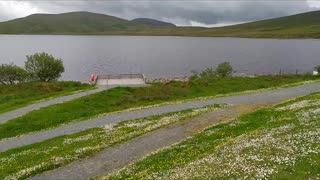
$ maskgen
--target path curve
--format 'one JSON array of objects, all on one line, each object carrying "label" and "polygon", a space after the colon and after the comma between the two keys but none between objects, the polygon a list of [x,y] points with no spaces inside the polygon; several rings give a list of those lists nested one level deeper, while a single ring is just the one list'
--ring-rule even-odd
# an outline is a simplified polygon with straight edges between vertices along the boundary
[{"label": "path curve", "polygon": [[10,149],[19,147],[39,142],[59,136],[71,134],[85,130],[97,127],[101,127],[107,124],[117,123],[122,121],[140,118],[172,112],[180,111],[193,108],[198,108],[214,104],[218,104],[225,103],[237,105],[253,105],[274,104],[297,97],[320,91],[320,83],[313,83],[289,88],[266,91],[249,94],[224,97],[206,100],[202,100],[187,102],[179,104],[167,105],[163,106],[131,111],[132,112],[124,112],[110,115],[80,122],[75,123],[44,131],[8,139],[0,141],[0,152],[6,151]]},{"label": "path curve", "polygon": [[243,114],[251,112],[264,106],[276,104],[290,97],[294,97],[302,95],[305,93],[314,92],[312,87],[308,86],[308,88],[304,90],[300,88],[296,88],[285,91],[274,91],[271,93],[265,93],[259,94],[263,96],[268,94],[269,99],[265,101],[264,97],[258,101],[252,102],[257,97],[253,96],[241,96],[249,98],[243,103],[247,105],[237,105],[222,109],[217,110],[186,121],[170,125],[166,128],[161,128],[123,143],[107,148],[93,156],[78,160],[62,167],[42,173],[28,179],[35,180],[44,179],[48,180],[55,179],[90,179],[94,177],[106,175],[122,168],[134,162],[159,149],[169,146],[195,134],[208,127],[212,126],[218,122],[235,118]]},{"label": "path curve", "polygon": [[42,173],[30,178],[32,180],[67,180],[90,179],[94,177],[106,175],[136,161],[157,150],[169,146],[195,134],[196,133],[219,122],[235,118],[242,114],[251,112],[260,107],[246,106],[242,106],[234,106],[224,109],[218,109],[194,118],[190,120],[173,124],[167,127],[158,129],[123,143],[107,148],[93,156],[78,160],[59,168]]}]

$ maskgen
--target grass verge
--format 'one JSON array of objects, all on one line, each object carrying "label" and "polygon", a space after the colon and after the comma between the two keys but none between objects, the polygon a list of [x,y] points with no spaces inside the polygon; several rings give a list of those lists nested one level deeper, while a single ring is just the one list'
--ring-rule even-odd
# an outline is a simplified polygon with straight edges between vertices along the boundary
[{"label": "grass verge", "polygon": [[84,84],[77,82],[52,82],[48,83],[38,82],[32,82],[30,83],[26,83],[14,85],[0,85],[0,113],[2,113],[17,109],[22,107],[33,103],[37,101],[45,99],[65,95],[76,91],[85,90],[93,87],[88,84]]},{"label": "grass verge", "polygon": [[114,144],[128,140],[159,128],[180,121],[184,121],[216,109],[224,107],[224,105],[214,105],[206,107],[193,109],[162,115],[133,120],[126,121],[113,125],[109,125],[104,128],[97,128],[88,130],[74,134],[55,138],[42,142],[0,153],[0,179],[23,179],[44,171],[52,169],[71,162],[73,161],[93,154]]},{"label": "grass verge", "polygon": [[242,116],[233,122],[221,124],[207,129],[200,133],[173,146],[158,151],[126,167],[119,171],[102,178],[103,179],[316,179],[320,177],[320,145],[319,141],[320,129],[320,93],[318,93],[284,103],[275,107],[261,110]]},{"label": "grass verge", "polygon": [[249,90],[255,90],[267,88],[273,88],[289,84],[318,79],[318,77],[305,75],[300,75],[298,76],[260,76],[253,78],[246,77],[216,78],[209,78],[186,82],[172,82],[164,84],[154,84],[151,86],[138,88],[120,87],[91,95],[63,103],[43,108],[29,113],[21,117],[9,121],[3,124],[0,124],[0,139],[7,138],[51,128],[64,124],[85,120],[101,114],[119,111],[136,107],[141,107],[164,103],[165,102],[171,102],[194,98],[214,96],[224,94],[241,92]]}]

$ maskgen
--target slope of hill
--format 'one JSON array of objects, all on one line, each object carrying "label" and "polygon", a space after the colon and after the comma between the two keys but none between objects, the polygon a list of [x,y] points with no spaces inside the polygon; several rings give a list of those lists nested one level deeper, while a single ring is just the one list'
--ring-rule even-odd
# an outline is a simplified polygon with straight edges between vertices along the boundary
[{"label": "slope of hill", "polygon": [[278,18],[266,20],[243,24],[225,27],[208,29],[204,31],[199,34],[203,35],[208,34],[206,35],[226,36],[249,37],[260,37],[273,38],[271,37],[280,38],[320,38],[320,11],[312,11],[314,12],[309,12],[295,15]]},{"label": "slope of hill", "polygon": [[140,24],[148,25],[153,26],[170,27],[175,27],[176,25],[171,23],[159,21],[157,20],[145,18],[136,18],[138,19],[134,19],[130,22],[132,22]]},{"label": "slope of hill", "polygon": [[55,14],[36,14],[21,18],[10,21],[0,23],[0,33],[7,34],[53,34],[57,33],[61,34],[66,33],[92,33],[111,30],[115,30],[126,29],[131,23],[126,20],[110,16],[99,14],[84,12],[71,12],[73,13]]},{"label": "slope of hill", "polygon": [[165,34],[181,36],[211,37],[234,37],[257,38],[320,38],[320,11],[312,11],[314,12],[309,12],[295,15],[272,19],[265,20],[242,24],[230,26],[221,27],[213,28],[205,28],[179,27],[167,29],[158,30],[154,29],[146,35],[161,35]]},{"label": "slope of hill", "polygon": [[135,31],[139,29],[147,28],[153,25],[149,25],[132,22],[127,20],[107,15],[87,12],[70,12],[72,13],[54,14],[36,14],[21,18],[5,22],[0,23],[0,33],[5,34],[91,34],[108,33],[120,31]]},{"label": "slope of hill", "polygon": [[237,37],[260,38],[320,38],[320,11],[314,11],[290,16],[260,21],[237,25],[215,28],[191,27],[174,27],[172,24],[154,20],[142,18],[131,21],[111,16],[100,14],[85,12],[76,12],[52,15],[54,14],[37,14],[22,18],[0,23],[0,34],[71,34],[94,35],[139,35],[162,36],[186,36],[219,37]]}]

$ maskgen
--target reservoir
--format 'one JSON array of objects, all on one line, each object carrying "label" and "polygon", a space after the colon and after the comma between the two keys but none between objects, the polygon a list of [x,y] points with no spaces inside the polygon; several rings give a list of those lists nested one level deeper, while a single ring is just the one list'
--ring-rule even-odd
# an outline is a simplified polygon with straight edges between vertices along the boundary
[{"label": "reservoir", "polygon": [[234,38],[185,37],[160,37],[138,36],[83,36],[15,35],[0,35],[0,63],[14,63],[23,67],[27,55],[31,55],[37,52],[47,52],[57,58],[61,58],[64,62],[65,70],[61,79],[66,80],[88,81],[91,73],[100,74],[122,74],[127,73],[132,74],[143,73],[147,77],[155,78],[190,75],[192,71],[200,71],[208,67],[215,67],[219,64],[225,61],[229,61],[232,65],[236,74],[278,74],[281,68],[282,73],[296,73],[297,69],[299,73],[312,72],[314,66],[320,65],[320,40],[307,39],[299,40],[256,39]]}]

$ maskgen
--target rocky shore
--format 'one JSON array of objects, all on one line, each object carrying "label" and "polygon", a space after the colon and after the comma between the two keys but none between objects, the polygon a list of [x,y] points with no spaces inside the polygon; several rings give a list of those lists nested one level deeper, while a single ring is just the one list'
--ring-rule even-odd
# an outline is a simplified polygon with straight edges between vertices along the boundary
[{"label": "rocky shore", "polygon": [[[150,78],[146,77],[145,80],[146,83],[167,83],[171,81],[174,81],[185,82],[189,80],[191,76],[175,76],[173,77],[166,77],[154,78]],[[236,73],[231,76],[238,77],[249,77],[253,78],[259,75],[247,74]]]},{"label": "rocky shore", "polygon": [[190,76],[177,76],[175,77],[168,77],[152,78],[145,78],[146,83],[167,83],[171,81],[176,81],[185,82],[189,80]]}]

